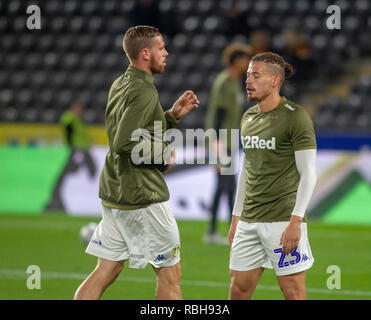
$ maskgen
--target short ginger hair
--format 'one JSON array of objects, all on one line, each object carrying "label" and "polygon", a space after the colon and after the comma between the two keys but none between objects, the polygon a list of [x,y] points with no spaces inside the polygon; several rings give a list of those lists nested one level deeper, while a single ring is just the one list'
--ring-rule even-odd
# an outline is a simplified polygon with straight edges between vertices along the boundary
[{"label": "short ginger hair", "polygon": [[145,48],[152,49],[152,39],[162,34],[160,32],[156,27],[150,26],[135,26],[128,29],[125,34],[123,40],[123,48],[127,56],[130,61],[137,61],[138,57],[140,51]]}]

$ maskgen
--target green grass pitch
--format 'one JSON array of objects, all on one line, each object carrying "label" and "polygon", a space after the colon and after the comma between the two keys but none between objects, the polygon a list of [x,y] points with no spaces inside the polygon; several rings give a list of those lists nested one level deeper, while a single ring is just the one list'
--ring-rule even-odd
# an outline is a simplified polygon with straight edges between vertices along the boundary
[{"label": "green grass pitch", "polygon": [[[72,299],[75,291],[82,281],[95,268],[96,258],[84,253],[84,248],[79,239],[79,231],[82,225],[100,219],[71,217],[63,215],[43,215],[35,217],[16,215],[0,215],[0,299]],[[371,299],[371,226],[332,225],[309,221],[308,226],[309,237],[315,261],[314,265],[307,273],[307,287],[308,299]],[[178,221],[181,237],[182,290],[184,299],[227,299],[229,287],[229,246],[207,245],[202,242],[202,238],[207,228],[207,223],[203,221]],[[124,265],[124,270],[114,284],[107,290],[101,299],[120,299],[131,300],[154,299],[155,284],[153,269],[149,266],[143,270],[128,269]],[[252,299],[284,299],[272,270],[265,271]],[[27,277],[26,268],[31,265],[38,265],[41,270],[41,289],[27,289]],[[341,289],[328,290],[327,279],[332,275],[327,273],[327,268],[332,265],[340,266],[341,273]],[[228,223],[219,223],[219,231],[226,236],[228,229]]]}]

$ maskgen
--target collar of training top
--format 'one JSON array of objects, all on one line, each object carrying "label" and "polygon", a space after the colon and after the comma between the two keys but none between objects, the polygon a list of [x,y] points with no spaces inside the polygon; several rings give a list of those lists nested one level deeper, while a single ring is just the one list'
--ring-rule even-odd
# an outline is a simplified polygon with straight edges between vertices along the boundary
[{"label": "collar of training top", "polygon": [[127,70],[135,74],[136,78],[137,77],[153,84],[154,80],[154,76],[152,75],[151,75],[145,71],[135,67],[131,65],[129,65]]}]

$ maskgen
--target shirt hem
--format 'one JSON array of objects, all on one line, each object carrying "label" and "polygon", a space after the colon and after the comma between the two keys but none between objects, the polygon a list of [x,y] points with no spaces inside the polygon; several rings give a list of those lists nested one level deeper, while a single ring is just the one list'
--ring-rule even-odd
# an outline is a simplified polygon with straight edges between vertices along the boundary
[{"label": "shirt hem", "polygon": [[102,200],[102,205],[106,207],[115,209],[124,210],[135,210],[147,207],[150,204],[144,205],[122,205],[109,202],[105,200]]},{"label": "shirt hem", "polygon": [[[289,222],[291,218],[291,216],[286,218],[268,219],[257,219],[247,218],[242,216],[241,215],[240,220],[249,223],[265,223],[282,222]],[[303,218],[302,222],[307,222],[306,215]]]}]

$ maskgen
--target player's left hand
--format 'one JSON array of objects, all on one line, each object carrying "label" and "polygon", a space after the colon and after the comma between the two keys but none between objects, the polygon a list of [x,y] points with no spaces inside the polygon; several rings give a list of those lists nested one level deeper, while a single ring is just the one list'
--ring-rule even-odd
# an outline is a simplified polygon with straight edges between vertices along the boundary
[{"label": "player's left hand", "polygon": [[280,245],[282,245],[283,253],[288,254],[294,251],[298,246],[301,234],[301,226],[302,218],[297,216],[292,215],[289,224],[286,228],[282,234],[280,241]]},{"label": "player's left hand", "polygon": [[167,163],[163,170],[164,174],[166,172],[174,165],[176,157],[175,149],[172,149],[171,152],[171,156],[167,162]]},{"label": "player's left hand", "polygon": [[199,103],[200,103],[198,99],[196,94],[192,91],[188,90],[182,94],[174,104],[170,110],[169,111],[170,115],[178,119],[184,116],[189,113],[192,109],[198,108]]}]

